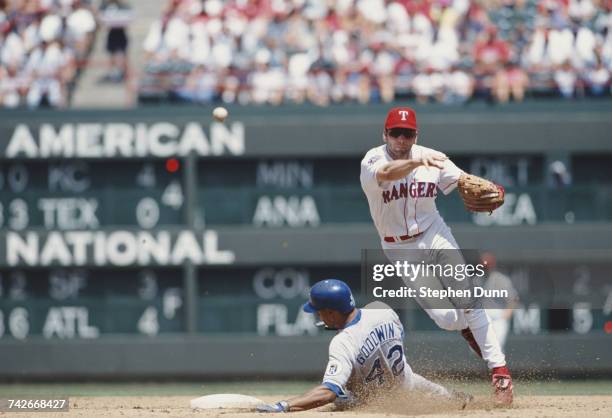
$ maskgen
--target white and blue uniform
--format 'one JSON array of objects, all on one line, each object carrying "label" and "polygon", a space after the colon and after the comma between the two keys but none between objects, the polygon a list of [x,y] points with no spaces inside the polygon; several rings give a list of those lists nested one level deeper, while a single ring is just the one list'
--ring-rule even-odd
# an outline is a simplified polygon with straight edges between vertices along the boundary
[{"label": "white and blue uniform", "polygon": [[403,342],[404,330],[397,314],[391,308],[360,309],[354,319],[341,330],[332,340],[329,347],[329,359],[322,383],[336,394],[341,400],[349,398],[358,403],[363,394],[375,393],[379,388],[393,388],[418,389],[444,396],[450,396],[449,391],[443,387],[433,383],[413,372],[405,358]]}]

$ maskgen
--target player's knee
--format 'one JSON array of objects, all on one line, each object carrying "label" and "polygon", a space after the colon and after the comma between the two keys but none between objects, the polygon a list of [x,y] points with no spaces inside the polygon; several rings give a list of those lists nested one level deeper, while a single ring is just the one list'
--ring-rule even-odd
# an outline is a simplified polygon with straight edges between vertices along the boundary
[{"label": "player's knee", "polygon": [[467,321],[472,329],[476,329],[487,326],[490,322],[488,315],[484,309],[465,309],[465,316]]},{"label": "player's knee", "polygon": [[432,316],[437,325],[442,329],[452,331],[461,329],[459,325],[459,318],[458,314],[456,310],[448,309],[437,309]]}]

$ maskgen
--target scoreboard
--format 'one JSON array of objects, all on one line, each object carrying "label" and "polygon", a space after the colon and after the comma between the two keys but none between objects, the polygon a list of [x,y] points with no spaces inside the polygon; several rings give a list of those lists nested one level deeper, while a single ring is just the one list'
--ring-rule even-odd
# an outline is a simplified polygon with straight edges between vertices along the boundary
[{"label": "scoreboard", "polygon": [[[248,225],[256,227],[316,227],[326,224],[370,223],[369,210],[358,181],[360,155],[330,157],[227,158],[201,158],[181,156],[160,159],[144,158],[124,159],[114,158],[92,159],[11,159],[0,162],[0,227],[14,231],[36,228],[47,230],[94,230],[107,227],[133,227],[146,230],[176,225]],[[491,217],[472,216],[463,210],[461,201],[452,197],[438,200],[438,206],[448,222],[472,222],[485,225],[514,225],[547,222],[576,222],[612,219],[612,189],[609,184],[593,185],[597,172],[590,176],[582,171],[576,177],[581,181],[569,188],[551,184],[543,154],[521,154],[506,156],[479,155],[475,156],[457,155],[451,157],[460,168],[503,184],[507,191],[507,203]],[[575,159],[573,164],[581,168],[592,160],[598,162],[602,157],[589,156]],[[194,168],[187,171],[191,159]]]},{"label": "scoreboard", "polygon": [[[178,122],[126,121],[24,121],[2,122],[0,145],[0,338],[92,339],[111,334],[217,333],[232,332],[286,335],[317,334],[311,316],[302,315],[300,308],[312,283],[325,278],[339,277],[360,289],[360,246],[352,241],[355,226],[371,225],[369,209],[359,183],[359,165],[365,149],[347,143],[333,153],[315,145],[296,151],[283,137],[268,145],[265,127],[252,139],[246,126],[240,121],[207,126],[192,120]],[[507,204],[491,216],[471,216],[457,196],[439,198],[439,208],[447,221],[479,227],[535,225],[551,222],[566,225],[588,221],[610,222],[612,218],[612,190],[610,184],[593,184],[597,174],[579,173],[573,188],[551,183],[550,162],[558,160],[540,149],[495,154],[456,152],[450,156],[459,167],[507,186]],[[542,332],[552,326],[581,332],[602,329],[610,313],[606,304],[576,306],[565,320],[558,321],[543,307],[533,306],[529,287],[520,292],[525,303],[517,332]],[[291,240],[280,240],[276,248],[264,248],[258,238],[242,243],[243,253],[226,244],[228,232],[290,231]],[[608,170],[610,155],[578,154],[561,158],[568,166],[587,167],[592,160],[600,170]],[[332,251],[318,255],[318,249],[334,235],[355,251],[349,260]],[[588,266],[593,294],[603,289],[609,267]],[[280,261],[266,256],[271,252],[281,253],[302,240],[313,244],[302,253]],[[413,329],[434,329],[425,314],[418,310],[406,314]],[[300,135],[311,129],[314,141],[328,131],[304,123],[295,128]],[[519,263],[509,266],[515,275],[525,274]],[[528,281],[542,276],[533,265]],[[378,245],[375,234],[369,234],[373,248]]]},{"label": "scoreboard", "polygon": [[184,182],[178,159],[164,160],[21,160],[3,161],[0,167],[0,226],[17,231],[33,228],[43,228],[47,230],[93,230],[109,226],[136,226],[145,230],[164,225],[178,225],[184,223]]},{"label": "scoreboard", "polygon": [[250,224],[256,227],[316,227],[322,224],[369,222],[369,213],[367,203],[363,196],[359,183],[359,156],[348,157],[299,159],[284,158],[272,159],[243,159],[239,162],[230,160],[204,161],[198,166],[198,206],[204,209],[207,224]]},{"label": "scoreboard", "polygon": [[1,271],[0,290],[3,302],[0,310],[3,316],[1,334],[9,335],[17,339],[24,339],[32,335],[40,335],[45,338],[69,339],[74,338],[93,339],[109,333],[138,333],[146,335],[157,335],[162,328],[165,332],[179,332],[184,330],[183,295],[182,275],[180,269],[95,269],[62,268],[46,270],[37,269]]},{"label": "scoreboard", "polygon": [[[316,227],[323,224],[366,223],[370,221],[368,207],[358,182],[359,157],[328,158],[226,159],[199,159],[192,179],[186,173],[186,158],[151,159],[57,160],[4,160],[0,166],[0,227],[14,231],[36,228],[47,230],[95,230],[109,226],[135,227],[143,230],[188,224],[191,212],[199,225],[251,225],[257,227]],[[458,166],[506,185],[508,195],[507,204],[492,217],[471,216],[462,209],[461,201],[452,197],[438,200],[440,209],[448,221],[506,225],[529,224],[551,221],[569,222],[612,219],[612,190],[610,185],[593,186],[587,182],[565,189],[546,187],[541,156],[519,156],[502,158],[458,156],[454,159]],[[187,190],[188,184],[193,184],[193,190]]]},{"label": "scoreboard", "polygon": [[[179,268],[69,268],[0,270],[0,338],[26,339],[33,336],[58,339],[93,339],[112,334],[128,334],[152,336],[168,333],[186,332],[186,318],[189,303],[183,269]],[[319,333],[311,315],[304,314],[301,309],[312,283],[326,278],[337,277],[347,281],[355,293],[358,305],[368,303],[361,292],[360,265],[308,265],[293,263],[286,265],[207,267],[198,268],[196,278],[196,314],[198,318],[195,333],[251,333],[288,336]],[[587,266],[569,265],[552,267],[543,264],[527,265],[521,263],[508,266],[507,270],[517,289],[520,305],[515,309],[512,330],[518,334],[538,334],[554,330],[581,333],[603,331],[612,318],[612,292],[607,273],[612,267],[611,263]],[[402,311],[409,330],[437,330],[436,326],[421,309],[413,306]]]}]

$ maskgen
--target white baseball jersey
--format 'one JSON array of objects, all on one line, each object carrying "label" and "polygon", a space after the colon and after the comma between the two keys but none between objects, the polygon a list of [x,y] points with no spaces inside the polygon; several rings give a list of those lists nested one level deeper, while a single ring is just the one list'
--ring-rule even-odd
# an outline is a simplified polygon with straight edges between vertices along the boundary
[{"label": "white baseball jersey", "polygon": [[354,319],[332,339],[329,348],[329,360],[323,380],[323,384],[336,393],[342,399],[350,394],[358,399],[361,393],[371,392],[378,387],[387,387],[402,384],[411,377],[412,372],[404,357],[403,348],[403,342],[404,330],[397,314],[390,308],[360,309]]},{"label": "white baseball jersey", "polygon": [[[458,180],[463,172],[449,159],[445,160],[443,169],[429,168],[422,166],[415,169],[404,178],[394,181],[379,183],[376,178],[376,173],[379,168],[393,160],[386,150],[386,143],[368,151],[361,163],[361,184],[368,201],[372,218],[382,240],[386,237],[397,237],[407,235],[414,235],[425,231],[439,216],[435,203],[438,188],[446,195],[455,189]],[[441,154],[437,151],[414,144],[411,149],[409,159],[416,159],[428,154]]]}]

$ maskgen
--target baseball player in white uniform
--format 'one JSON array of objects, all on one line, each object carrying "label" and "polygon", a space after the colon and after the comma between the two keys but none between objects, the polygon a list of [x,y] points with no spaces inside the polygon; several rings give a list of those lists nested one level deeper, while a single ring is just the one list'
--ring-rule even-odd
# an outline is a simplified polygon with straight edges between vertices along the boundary
[{"label": "baseball player in white uniform", "polygon": [[510,278],[497,269],[497,260],[495,255],[490,252],[486,252],[481,255],[481,263],[486,266],[487,278],[484,287],[488,289],[507,289],[509,292],[509,298],[490,298],[487,308],[487,313],[490,319],[501,347],[505,346],[506,339],[510,329],[513,312],[519,301],[518,294]]},{"label": "baseball player in white uniform", "polygon": [[260,405],[256,408],[260,412],[283,412],[308,410],[333,402],[342,407],[351,407],[361,404],[374,397],[382,391],[397,390],[416,390],[445,399],[453,399],[461,402],[464,408],[473,396],[460,392],[451,391],[413,372],[405,358],[403,345],[404,329],[396,313],[387,306],[379,302],[377,307],[357,309],[349,286],[341,280],[329,279],[318,282],[311,288],[310,299],[303,307],[306,312],[317,313],[328,329],[339,330],[329,345],[329,358],[322,384],[303,395],[273,404]]},{"label": "baseball player in white uniform", "polygon": [[[372,218],[380,236],[382,247],[391,262],[402,252],[392,250],[429,250],[443,255],[448,252],[442,250],[460,250],[450,230],[437,210],[435,200],[439,190],[446,195],[456,188],[458,180],[464,173],[445,154],[417,144],[418,134],[416,115],[413,109],[406,107],[396,107],[388,112],[383,131],[383,144],[368,151],[361,163],[361,184],[368,201]],[[496,402],[503,404],[512,404],[512,381],[505,358],[485,310],[477,306],[471,309],[435,309],[426,307],[417,299],[431,318],[443,329],[460,331],[474,352],[484,359],[491,370]],[[451,307],[458,306],[450,299]]]}]

